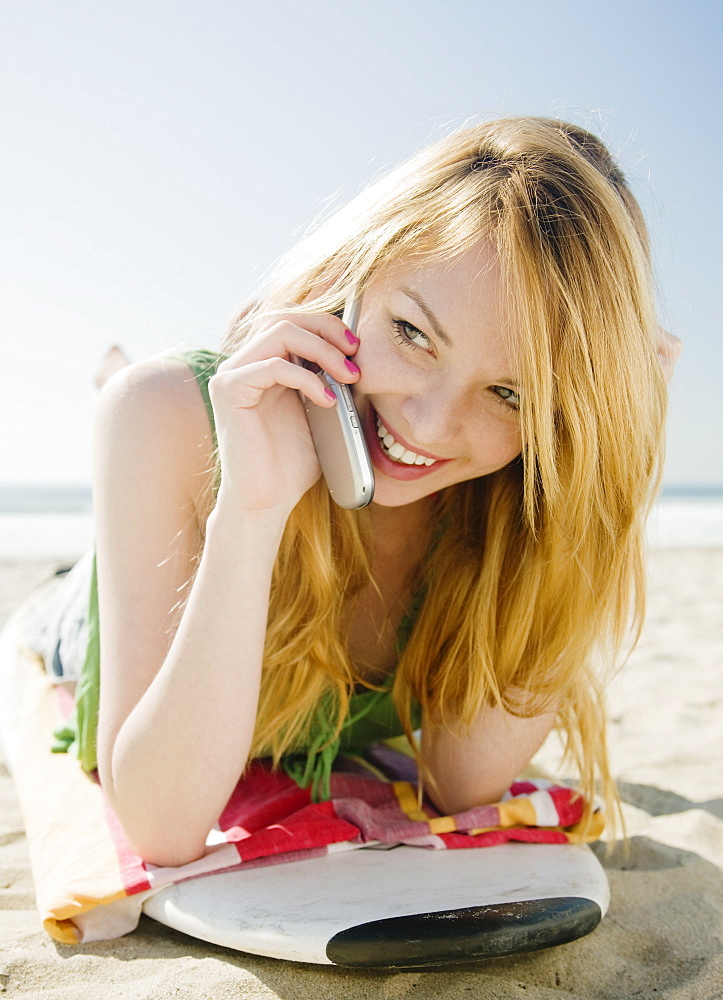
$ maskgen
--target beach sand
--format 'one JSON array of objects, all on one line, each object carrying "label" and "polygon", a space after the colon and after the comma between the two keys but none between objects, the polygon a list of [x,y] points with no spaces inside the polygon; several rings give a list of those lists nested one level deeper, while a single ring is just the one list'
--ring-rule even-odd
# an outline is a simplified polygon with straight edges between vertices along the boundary
[{"label": "beach sand", "polygon": [[[146,1000],[273,998],[280,1000],[470,999],[481,1000],[562,1000],[569,997],[590,1000],[713,1000],[723,996],[723,549],[656,549],[649,558],[650,599],[648,619],[640,645],[611,688],[611,738],[614,770],[621,783],[631,844],[628,856],[617,843],[609,856],[598,847],[613,890],[611,909],[595,933],[577,942],[527,956],[434,971],[374,973],[282,962],[233,952],[195,941],[143,918],[138,930],[124,939],[72,948],[54,943],[41,928],[35,908],[22,822],[10,778],[0,764],[0,994],[42,1000]],[[50,563],[0,563],[0,619],[54,568]],[[554,744],[544,748],[537,762],[544,769],[554,766]]]}]

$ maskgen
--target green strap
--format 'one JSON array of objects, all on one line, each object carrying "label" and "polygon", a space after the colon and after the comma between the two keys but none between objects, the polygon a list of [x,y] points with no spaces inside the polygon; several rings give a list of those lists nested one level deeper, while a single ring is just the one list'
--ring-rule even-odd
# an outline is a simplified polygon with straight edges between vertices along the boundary
[{"label": "green strap", "polygon": [[205,405],[213,436],[214,447],[217,443],[214,413],[209,394],[209,381],[216,373],[219,365],[226,359],[226,355],[207,349],[188,349],[174,352],[166,356],[182,361],[192,372],[195,378]]}]

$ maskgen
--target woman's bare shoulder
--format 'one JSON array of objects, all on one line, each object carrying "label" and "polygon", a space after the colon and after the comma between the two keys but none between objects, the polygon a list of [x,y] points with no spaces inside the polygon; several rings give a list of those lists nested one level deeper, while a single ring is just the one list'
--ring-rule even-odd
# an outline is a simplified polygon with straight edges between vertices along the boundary
[{"label": "woman's bare shoulder", "polygon": [[111,377],[99,393],[96,412],[96,456],[107,457],[117,466],[143,468],[149,473],[172,475],[179,487],[184,483],[187,493],[203,508],[214,469],[214,440],[207,410],[194,374],[181,359],[165,356],[159,356],[125,366]]},{"label": "woman's bare shoulder", "polygon": [[159,355],[137,362],[127,364],[110,377],[102,389],[99,398],[109,401],[110,405],[128,405],[135,404],[142,408],[155,405],[162,408],[176,406],[203,411],[203,401],[194,374],[185,362],[179,358],[166,355]]}]

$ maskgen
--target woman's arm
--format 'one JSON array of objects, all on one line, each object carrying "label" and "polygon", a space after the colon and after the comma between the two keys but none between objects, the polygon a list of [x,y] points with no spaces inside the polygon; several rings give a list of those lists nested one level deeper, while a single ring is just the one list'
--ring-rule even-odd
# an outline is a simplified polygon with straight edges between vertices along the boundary
[{"label": "woman's arm", "polygon": [[453,814],[473,807],[498,801],[541,746],[555,723],[557,713],[553,711],[528,718],[513,716],[499,706],[483,708],[468,730],[450,731],[443,727],[422,727],[422,755],[435,783],[428,793],[443,814]]},{"label": "woman's arm", "polygon": [[266,619],[269,579],[284,521],[280,514],[224,517],[212,515],[202,556],[203,497],[213,466],[212,443],[204,406],[192,375],[182,363],[167,361],[132,367],[113,380],[101,398],[97,420],[96,488],[97,552],[101,630],[101,700],[98,755],[101,780],[134,849],[156,864],[176,864],[201,854],[206,836],[244,767],[253,730]]},{"label": "woman's arm", "polygon": [[153,864],[178,865],[201,855],[206,837],[247,763],[255,725],[272,571],[287,515],[320,473],[297,388],[331,406],[316,375],[287,360],[292,352],[321,363],[345,382],[354,378],[344,364],[344,350],[352,352],[336,317],[304,317],[305,329],[284,321],[223,364],[211,383],[222,472],[218,501],[202,531],[215,467],[210,429],[196,381],[181,362],[161,361],[131,367],[114,378],[102,393],[97,420],[95,505],[101,642],[101,697],[97,756],[103,785],[134,849]]}]

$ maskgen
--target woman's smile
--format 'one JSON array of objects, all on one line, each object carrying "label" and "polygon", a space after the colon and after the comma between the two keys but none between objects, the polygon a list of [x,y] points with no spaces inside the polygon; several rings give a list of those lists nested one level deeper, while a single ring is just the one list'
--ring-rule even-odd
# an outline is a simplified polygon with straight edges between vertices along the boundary
[{"label": "woman's smile", "polygon": [[400,481],[409,481],[421,479],[432,473],[437,472],[449,460],[433,456],[428,452],[412,446],[397,432],[390,429],[371,404],[367,406],[363,422],[365,438],[368,446],[372,463],[377,471]]}]

